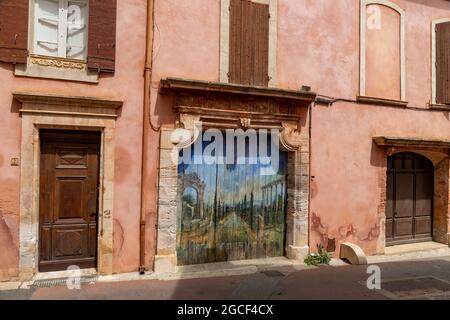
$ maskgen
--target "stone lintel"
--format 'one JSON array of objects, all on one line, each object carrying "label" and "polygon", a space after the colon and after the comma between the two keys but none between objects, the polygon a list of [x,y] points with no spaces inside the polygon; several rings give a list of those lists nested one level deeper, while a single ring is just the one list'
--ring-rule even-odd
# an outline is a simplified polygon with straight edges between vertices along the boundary
[{"label": "stone lintel", "polygon": [[444,139],[428,139],[412,137],[397,137],[383,136],[373,137],[373,141],[379,146],[386,147],[398,147],[427,148],[450,149],[450,140]]},{"label": "stone lintel", "polygon": [[112,116],[117,116],[119,110],[123,104],[123,100],[112,98],[98,97],[80,96],[60,95],[44,93],[24,92],[14,92],[13,97],[17,100],[22,103],[21,113],[27,112],[32,113],[48,113],[52,114],[63,113],[61,114],[73,113],[81,115]]}]

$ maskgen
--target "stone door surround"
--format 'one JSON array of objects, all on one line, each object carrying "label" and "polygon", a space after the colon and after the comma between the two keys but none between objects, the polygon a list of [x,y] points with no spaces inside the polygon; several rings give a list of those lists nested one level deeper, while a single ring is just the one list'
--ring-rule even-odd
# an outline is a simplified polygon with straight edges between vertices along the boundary
[{"label": "stone door surround", "polygon": [[14,92],[13,97],[21,103],[20,114],[22,118],[21,149],[20,208],[19,247],[19,277],[22,281],[31,279],[38,272],[39,250],[39,182],[40,144],[39,129],[44,128],[51,129],[92,130],[101,132],[100,172],[98,253],[97,271],[101,274],[112,274],[113,252],[113,204],[115,149],[115,122],[123,101],[116,99],[54,95],[24,92]]},{"label": "stone door surround", "polygon": [[[175,96],[174,111],[177,119],[172,128],[162,128],[160,147],[160,159],[157,244],[157,254],[155,258],[155,272],[177,272],[176,235],[178,207],[177,186],[178,175],[176,162],[173,158],[180,145],[186,147],[195,142],[198,136],[197,129],[201,122],[202,129],[214,128],[219,129],[280,129],[280,147],[288,153],[288,187],[286,254],[289,259],[302,259],[309,251],[308,229],[309,223],[309,133],[307,129],[300,130],[299,121],[308,114],[308,107],[315,99],[316,95],[312,92],[281,90],[277,89],[169,78],[160,82],[160,94],[171,94]],[[176,141],[172,134],[177,127],[190,131],[186,141]]]},{"label": "stone door surround", "polygon": [[[434,185],[433,208],[433,241],[450,245],[450,208],[449,204],[450,196],[450,141],[444,138],[440,139],[428,139],[417,137],[408,137],[384,136],[380,135],[373,138],[373,140],[376,145],[385,149],[386,157],[399,153],[406,152],[413,152],[424,156],[430,160],[434,166]],[[387,195],[386,189],[387,183],[387,162],[379,168],[379,187],[381,196],[378,209],[378,213],[380,224],[380,237],[377,247],[377,252],[381,254],[385,252],[386,241],[385,236],[386,205]]]}]

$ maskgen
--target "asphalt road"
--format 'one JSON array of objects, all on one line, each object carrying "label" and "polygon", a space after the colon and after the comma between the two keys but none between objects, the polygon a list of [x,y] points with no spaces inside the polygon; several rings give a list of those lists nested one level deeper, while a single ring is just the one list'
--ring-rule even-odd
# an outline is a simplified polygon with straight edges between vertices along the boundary
[{"label": "asphalt road", "polygon": [[[369,289],[366,282],[371,275],[367,273],[367,266],[341,266],[337,267],[327,266],[303,270],[298,270],[291,267],[245,275],[216,278],[175,280],[166,281],[158,280],[145,280],[105,283],[104,282],[81,286],[79,290],[70,290],[65,286],[0,291],[0,299],[79,299],[83,300],[110,299],[165,300],[169,299],[192,300],[267,300],[284,299],[289,300],[308,299],[361,299],[365,300],[380,299],[439,299],[450,300],[450,256],[416,261],[406,261],[381,263],[377,265],[381,272],[381,289]],[[377,285],[372,277],[369,283]]]}]

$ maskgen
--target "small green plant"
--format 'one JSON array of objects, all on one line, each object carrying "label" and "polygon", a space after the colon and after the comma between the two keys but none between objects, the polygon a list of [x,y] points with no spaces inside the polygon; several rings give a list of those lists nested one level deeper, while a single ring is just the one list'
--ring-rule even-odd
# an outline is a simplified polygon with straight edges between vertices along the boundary
[{"label": "small green plant", "polygon": [[304,259],[304,263],[309,266],[328,265],[330,264],[331,258],[331,253],[327,252],[320,243],[317,245],[318,251],[317,253],[311,253]]}]

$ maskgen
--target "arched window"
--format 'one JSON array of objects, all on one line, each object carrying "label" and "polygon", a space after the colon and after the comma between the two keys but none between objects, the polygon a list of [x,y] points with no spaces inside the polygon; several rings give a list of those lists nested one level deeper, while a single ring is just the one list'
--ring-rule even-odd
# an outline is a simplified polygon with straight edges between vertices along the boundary
[{"label": "arched window", "polygon": [[395,4],[385,0],[361,0],[361,19],[360,32],[361,36],[360,53],[360,96],[392,100],[406,101],[405,82],[405,35],[404,10]]}]

